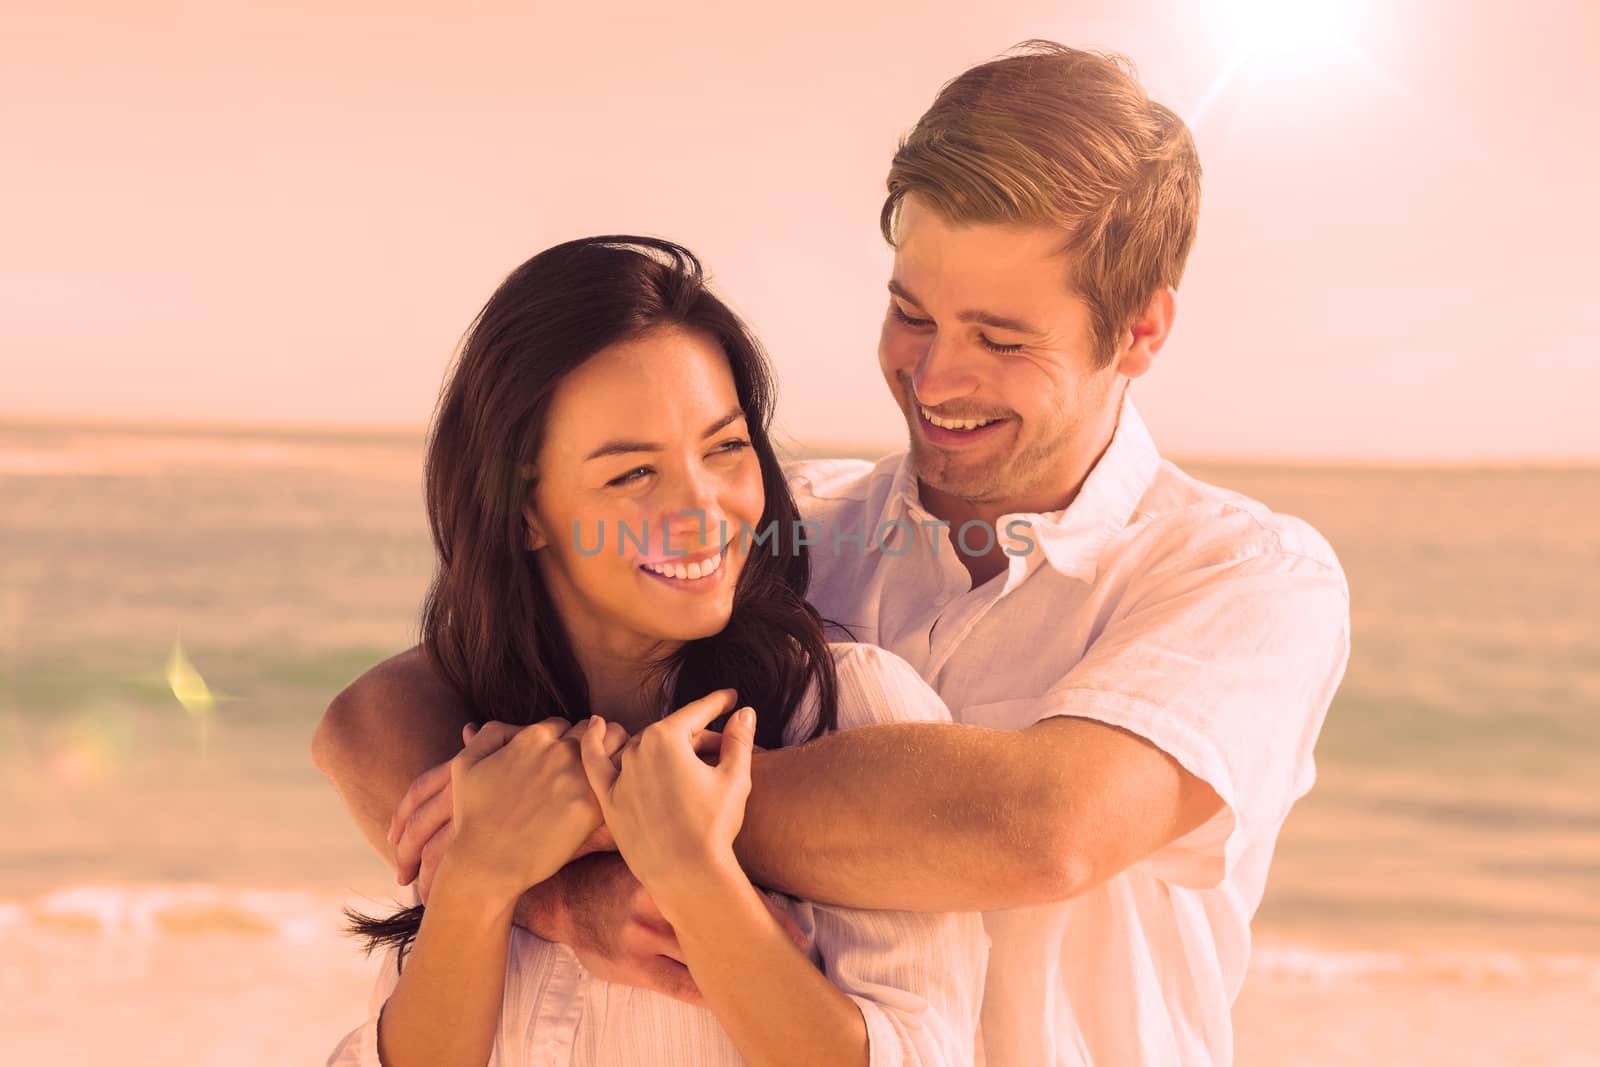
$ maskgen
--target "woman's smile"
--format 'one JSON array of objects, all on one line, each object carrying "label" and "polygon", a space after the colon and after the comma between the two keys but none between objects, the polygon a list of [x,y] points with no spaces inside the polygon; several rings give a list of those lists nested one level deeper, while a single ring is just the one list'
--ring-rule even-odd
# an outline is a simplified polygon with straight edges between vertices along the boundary
[{"label": "woman's smile", "polygon": [[720,550],[710,554],[700,553],[692,556],[686,553],[655,562],[641,562],[638,569],[648,577],[676,590],[686,592],[704,592],[720,585],[726,572],[727,545]]}]

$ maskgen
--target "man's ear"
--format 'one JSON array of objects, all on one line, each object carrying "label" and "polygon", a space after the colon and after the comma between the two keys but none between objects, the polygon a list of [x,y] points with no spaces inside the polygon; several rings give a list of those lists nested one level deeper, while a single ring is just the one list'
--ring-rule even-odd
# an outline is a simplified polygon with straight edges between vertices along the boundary
[{"label": "man's ear", "polygon": [[1131,379],[1139,377],[1150,371],[1161,348],[1170,335],[1176,312],[1175,292],[1168,286],[1160,286],[1153,294],[1145,309],[1124,336],[1124,346],[1117,363],[1118,374]]}]

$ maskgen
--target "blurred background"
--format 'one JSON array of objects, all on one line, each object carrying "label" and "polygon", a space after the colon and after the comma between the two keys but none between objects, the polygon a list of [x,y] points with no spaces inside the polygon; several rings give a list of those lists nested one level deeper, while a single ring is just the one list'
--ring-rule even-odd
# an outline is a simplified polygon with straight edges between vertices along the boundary
[{"label": "blurred background", "polygon": [[1200,231],[1161,366],[1132,393],[1164,451],[1195,473],[1312,521],[1339,551],[1352,585],[1355,652],[1318,749],[1320,782],[1289,818],[1260,915],[1252,973],[1236,1010],[1239,1064],[1600,1064],[1592,1021],[1600,1002],[1600,588],[1600,305],[1591,292],[1600,218],[1594,207],[1600,8],[1580,0],[1523,2],[821,2],[777,13],[728,2],[683,5],[151,2],[134,5],[66,1],[0,15],[0,668],[0,1054],[6,1063],[316,1063],[364,1015],[371,966],[336,931],[339,905],[384,900],[394,886],[308,759],[310,732],[330,697],[372,663],[412,644],[431,559],[420,495],[422,437],[454,345],[499,278],[537,249],[589,232],[652,232],[690,245],[768,346],[781,375],[780,423],[790,453],[882,455],[904,439],[874,357],[890,254],[876,231],[884,175],[898,138],[958,71],[1030,36],[1130,55],[1150,93],[1190,121],[1206,172]]}]

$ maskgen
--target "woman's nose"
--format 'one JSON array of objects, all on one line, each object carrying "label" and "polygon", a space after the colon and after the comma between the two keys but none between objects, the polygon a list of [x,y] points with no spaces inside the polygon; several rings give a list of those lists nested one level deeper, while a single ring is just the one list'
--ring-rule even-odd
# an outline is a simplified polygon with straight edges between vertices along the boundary
[{"label": "woman's nose", "polygon": [[724,515],[718,506],[716,488],[712,481],[701,473],[686,480],[665,504],[660,520],[665,536],[667,550],[674,552],[692,552],[704,546],[719,544],[719,525]]}]

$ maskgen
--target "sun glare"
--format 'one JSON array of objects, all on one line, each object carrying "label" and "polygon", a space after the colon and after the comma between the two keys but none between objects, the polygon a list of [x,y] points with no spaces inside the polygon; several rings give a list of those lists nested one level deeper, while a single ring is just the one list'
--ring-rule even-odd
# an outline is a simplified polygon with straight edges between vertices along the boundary
[{"label": "sun glare", "polygon": [[1201,123],[1215,104],[1236,82],[1248,82],[1258,91],[1267,86],[1313,85],[1334,68],[1352,64],[1369,74],[1374,72],[1367,39],[1375,32],[1375,12],[1369,0],[1215,0],[1211,4],[1188,9],[1192,18],[1203,20],[1206,35],[1221,51],[1222,63],[1202,96],[1185,116],[1192,126]]},{"label": "sun glare", "polygon": [[1368,17],[1366,0],[1219,0],[1218,17],[1224,21],[1226,37],[1235,43],[1235,48],[1252,68],[1271,67],[1287,72],[1301,72],[1309,68],[1340,61],[1359,45]]}]

